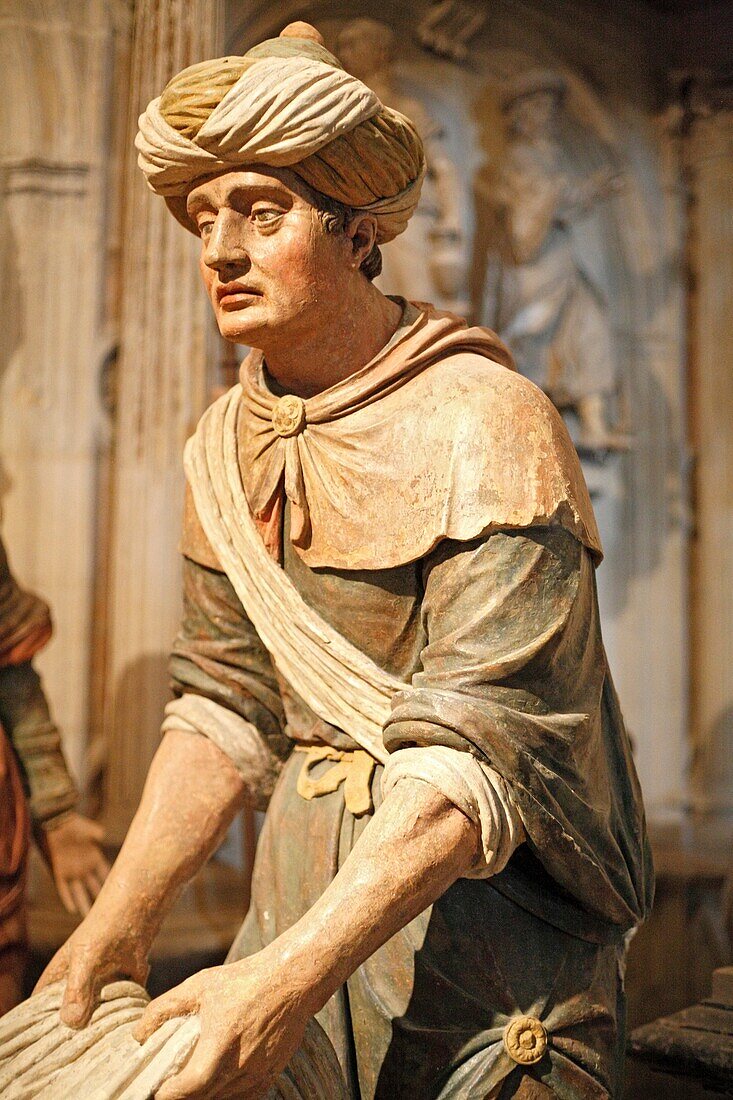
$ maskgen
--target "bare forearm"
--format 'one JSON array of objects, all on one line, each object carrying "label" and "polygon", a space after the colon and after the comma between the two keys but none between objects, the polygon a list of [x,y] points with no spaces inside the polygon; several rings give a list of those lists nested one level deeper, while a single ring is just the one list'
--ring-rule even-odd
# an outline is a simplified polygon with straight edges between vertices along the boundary
[{"label": "bare forearm", "polygon": [[151,941],[181,888],[196,872],[218,845],[244,798],[243,784],[236,769],[218,748],[205,738],[182,732],[172,731],[166,734],[152,763],[139,807],[119,855],[94,908],[110,921],[122,917],[128,925],[134,925]]},{"label": "bare forearm", "polygon": [[476,827],[464,814],[426,784],[416,781],[400,783],[382,804],[332,883],[308,913],[272,945],[278,961],[302,976],[302,995],[314,1014],[365,959],[441,895],[475,861],[479,839]]},{"label": "bare forearm", "polygon": [[201,1038],[187,1067],[163,1086],[159,1097],[201,1096],[213,1082],[221,1096],[226,1081],[228,1095],[263,1096],[302,1040],[307,1023],[354,970],[383,943],[444,892],[470,866],[478,854],[479,838],[474,824],[428,784],[405,779],[394,786],[360,838],[341,870],[314,907],[298,922],[261,952],[230,965],[202,971],[151,1004],[137,1025],[134,1036],[142,1043],[170,1018],[197,1014],[201,1022]]}]

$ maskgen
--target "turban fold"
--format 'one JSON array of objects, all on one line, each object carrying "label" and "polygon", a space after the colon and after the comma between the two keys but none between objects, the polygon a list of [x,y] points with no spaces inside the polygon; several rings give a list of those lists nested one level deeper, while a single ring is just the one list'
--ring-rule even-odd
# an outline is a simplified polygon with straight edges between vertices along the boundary
[{"label": "turban fold", "polygon": [[186,195],[207,176],[246,165],[290,168],[315,190],[350,207],[375,214],[378,243],[389,241],[404,229],[417,204],[425,168],[423,145],[411,120],[383,105],[371,89],[344,71],[337,59],[313,38],[291,36],[285,36],[259,44],[242,57],[225,57],[193,65],[175,76],[140,117],[136,144],[139,164],[152,190],[164,197],[175,216],[194,233],[196,229],[186,213]]}]

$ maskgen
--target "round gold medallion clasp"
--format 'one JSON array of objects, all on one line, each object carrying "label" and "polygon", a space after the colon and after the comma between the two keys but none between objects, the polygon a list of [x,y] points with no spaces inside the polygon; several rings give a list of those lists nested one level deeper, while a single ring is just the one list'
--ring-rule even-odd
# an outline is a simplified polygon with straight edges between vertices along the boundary
[{"label": "round gold medallion clasp", "polygon": [[510,1021],[504,1031],[503,1040],[506,1051],[513,1060],[519,1064],[530,1065],[540,1061],[546,1052],[548,1040],[546,1029],[537,1018],[526,1016],[519,1016]]},{"label": "round gold medallion clasp", "polygon": [[296,435],[305,428],[306,418],[305,404],[302,398],[295,395],[285,395],[278,400],[272,411],[271,417],[274,430],[279,436],[286,437]]}]

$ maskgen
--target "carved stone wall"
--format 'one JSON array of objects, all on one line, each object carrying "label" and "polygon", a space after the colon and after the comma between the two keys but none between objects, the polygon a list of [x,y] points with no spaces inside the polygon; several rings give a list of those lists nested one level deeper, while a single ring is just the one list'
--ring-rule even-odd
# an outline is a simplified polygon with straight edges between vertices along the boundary
[{"label": "carved stone wall", "polygon": [[205,408],[209,391],[207,333],[211,329],[210,309],[199,281],[196,239],[182,231],[162,202],[149,192],[136,165],[133,143],[139,114],[173,74],[189,64],[221,52],[217,0],[139,0],[135,7],[125,169],[126,214],[121,261],[122,298],[121,321],[122,338],[117,387],[107,643],[105,726],[108,754],[105,815],[112,839],[121,840],[136,808],[148,767],[158,742],[163,707],[167,697],[167,657],[180,615],[179,540],[184,483],[182,457],[184,443]]},{"label": "carved stone wall", "polygon": [[105,290],[106,246],[113,216],[109,198],[115,191],[109,158],[114,130],[110,93],[122,59],[127,17],[126,5],[95,0],[28,0],[23,4],[7,0],[0,5],[0,150],[0,279],[0,492],[4,535],[20,580],[42,593],[52,605],[57,628],[55,640],[38,660],[77,775],[83,779],[90,710],[90,649],[94,594],[96,486],[100,429],[104,416],[99,396],[99,372],[109,340]]}]

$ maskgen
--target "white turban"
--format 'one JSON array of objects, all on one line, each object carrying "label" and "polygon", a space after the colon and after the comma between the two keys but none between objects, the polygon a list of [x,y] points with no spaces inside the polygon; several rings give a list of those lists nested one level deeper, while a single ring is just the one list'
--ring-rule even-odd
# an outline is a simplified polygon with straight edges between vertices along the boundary
[{"label": "white turban", "polygon": [[[248,164],[292,168],[316,190],[357,209],[371,211],[377,219],[379,244],[401,233],[416,206],[425,169],[422,145],[410,120],[383,106],[371,88],[344,71],[328,51],[310,41],[291,38],[261,44],[243,58],[224,58],[194,66],[175,77],[162,96],[154,98],[140,117],[137,139],[138,162],[152,190],[166,198],[175,215],[193,230],[185,215],[185,196],[199,180],[221,171]],[[175,111],[166,112],[166,96],[175,100]]]}]

